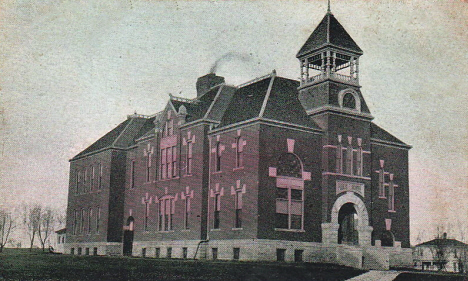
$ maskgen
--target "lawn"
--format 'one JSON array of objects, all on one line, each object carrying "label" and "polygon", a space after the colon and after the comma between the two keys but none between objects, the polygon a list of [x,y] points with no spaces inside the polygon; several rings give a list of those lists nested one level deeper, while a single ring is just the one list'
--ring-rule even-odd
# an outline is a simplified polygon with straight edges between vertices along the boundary
[{"label": "lawn", "polygon": [[50,254],[36,250],[32,252],[22,249],[6,249],[4,253],[0,253],[0,280],[137,280],[206,280],[235,281],[239,280],[256,281],[271,281],[322,280],[332,281],[337,280],[344,280],[358,275],[366,271],[341,266],[326,264],[294,263],[260,262],[205,261],[119,257],[95,256],[77,256]]}]

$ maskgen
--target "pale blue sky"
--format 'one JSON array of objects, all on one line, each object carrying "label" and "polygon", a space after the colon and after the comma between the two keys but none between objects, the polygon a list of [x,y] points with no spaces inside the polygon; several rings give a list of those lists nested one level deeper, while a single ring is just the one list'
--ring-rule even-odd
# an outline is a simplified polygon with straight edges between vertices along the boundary
[{"label": "pale blue sky", "polygon": [[[295,54],[325,14],[326,0],[296,1],[128,1],[5,0],[0,3],[0,206],[18,204],[22,202],[46,202],[52,206],[65,207],[68,184],[68,160],[134,112],[152,114],[164,108],[169,93],[194,98],[196,78],[207,73],[216,59],[229,52],[241,53],[244,58],[224,62],[216,72],[233,84],[238,84],[276,70],[281,77],[297,78],[300,74]],[[365,53],[361,60],[361,82],[363,94],[377,123],[404,141],[414,146],[410,153],[411,213],[412,236],[414,241],[419,231],[425,229],[428,237],[436,225],[450,223],[467,227],[468,209],[468,92],[468,3],[461,0],[445,1],[399,0],[366,1],[360,0],[333,0],[332,11]],[[453,236],[459,232],[454,226]]]}]

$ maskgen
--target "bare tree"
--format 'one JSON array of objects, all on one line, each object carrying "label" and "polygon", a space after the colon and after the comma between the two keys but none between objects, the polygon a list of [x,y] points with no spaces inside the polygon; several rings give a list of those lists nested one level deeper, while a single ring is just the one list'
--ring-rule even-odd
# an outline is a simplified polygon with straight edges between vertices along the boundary
[{"label": "bare tree", "polygon": [[0,253],[4,251],[3,250],[5,246],[10,240],[9,238],[11,233],[15,228],[16,227],[16,223],[11,213],[4,210],[0,210]]},{"label": "bare tree", "polygon": [[449,253],[450,250],[447,244],[447,235],[445,231],[444,233],[444,228],[440,226],[437,226],[437,234],[432,246],[430,249],[431,252],[433,257],[434,263],[437,267],[438,271],[445,271],[446,267],[447,260]]},{"label": "bare tree", "polygon": [[38,228],[38,236],[43,252],[45,249],[45,245],[50,236],[53,231],[55,225],[56,215],[54,211],[50,208],[48,207],[42,210],[40,217],[40,222]]},{"label": "bare tree", "polygon": [[36,204],[37,205],[29,206],[24,206],[23,209],[23,222],[24,224],[29,237],[30,245],[30,251],[32,250],[36,236],[40,228],[42,211],[42,207],[41,206]]}]

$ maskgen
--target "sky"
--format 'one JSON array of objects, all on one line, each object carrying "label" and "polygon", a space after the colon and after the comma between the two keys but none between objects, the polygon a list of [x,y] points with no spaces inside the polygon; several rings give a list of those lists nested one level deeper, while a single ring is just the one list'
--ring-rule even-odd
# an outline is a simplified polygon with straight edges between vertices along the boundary
[{"label": "sky", "polygon": [[[195,84],[197,77],[207,74],[218,59],[216,73],[225,77],[228,83],[236,85],[276,70],[279,76],[295,79],[299,78],[299,63],[295,57],[296,53],[326,13],[326,0],[292,1],[167,1],[135,0],[77,1],[57,0],[2,0],[0,4],[0,207],[11,208],[26,203],[41,203],[56,208],[66,209],[69,169],[68,160],[91,144],[134,112],[150,115],[164,109],[169,93],[188,98],[196,97]],[[460,238],[461,233],[468,233],[468,2],[461,0],[331,0],[331,7],[334,14],[364,52],[360,62],[360,81],[364,97],[376,123],[413,147],[410,152],[410,180],[411,236],[413,242],[432,238],[438,225],[445,228],[451,237]]]}]

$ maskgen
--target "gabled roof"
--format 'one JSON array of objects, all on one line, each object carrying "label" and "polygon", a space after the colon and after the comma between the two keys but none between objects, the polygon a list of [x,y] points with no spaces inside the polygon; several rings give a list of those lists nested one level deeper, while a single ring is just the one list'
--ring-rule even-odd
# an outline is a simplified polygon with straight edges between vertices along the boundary
[{"label": "gabled roof", "polygon": [[397,138],[388,132],[377,125],[373,123],[371,123],[371,138],[372,138],[384,141],[391,142],[399,144],[406,146],[410,146],[408,145]]},{"label": "gabled roof", "polygon": [[328,46],[332,46],[342,48],[359,54],[363,53],[359,46],[355,42],[331,12],[328,12],[310,36],[295,57],[300,57],[306,55],[323,47]]},{"label": "gabled roof", "polygon": [[271,74],[256,80],[252,83],[249,83],[244,86],[240,86],[233,94],[231,101],[226,110],[219,127],[221,127],[258,117],[300,125],[315,129],[319,129],[317,125],[308,117],[298,98],[298,90],[299,82]]},{"label": "gabled roof", "polygon": [[99,139],[87,148],[75,156],[70,160],[75,160],[91,153],[108,148],[119,148],[124,149],[134,144],[136,139],[142,136],[154,127],[154,121],[155,117],[148,118],[136,116],[130,116],[116,127],[112,130]]},{"label": "gabled roof", "polygon": [[467,247],[468,245],[462,242],[455,239],[439,238],[438,238],[416,245],[416,247],[423,246],[436,246],[455,247]]}]

